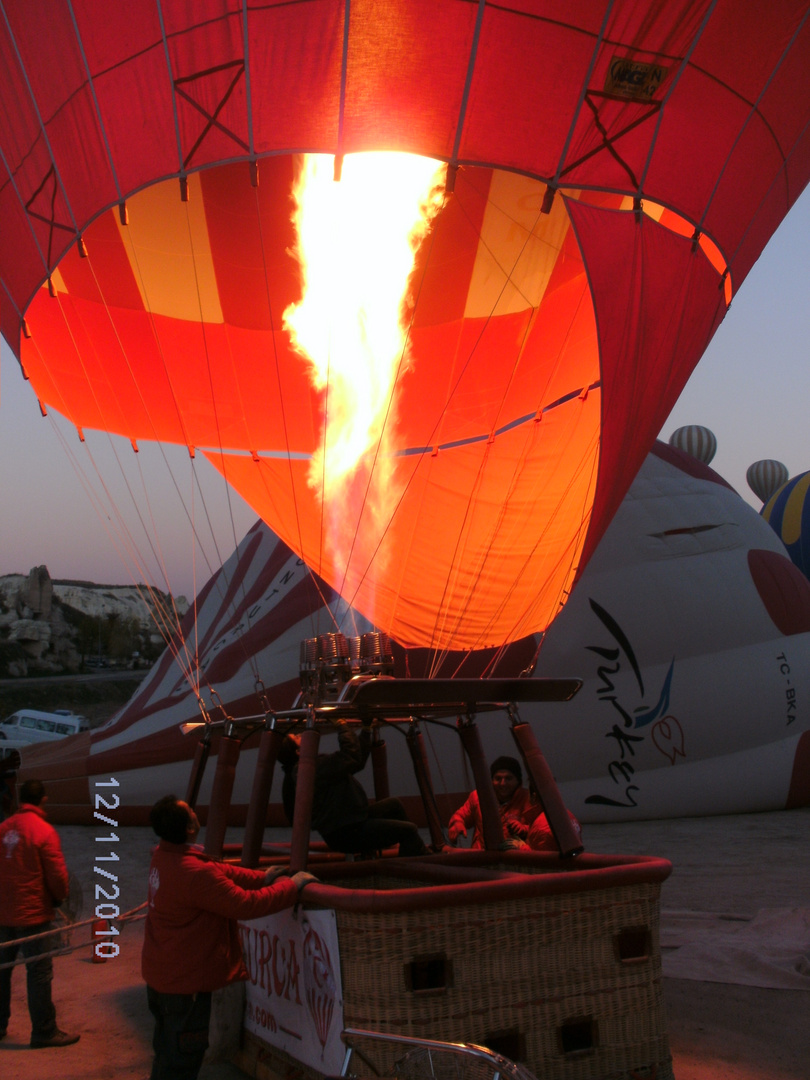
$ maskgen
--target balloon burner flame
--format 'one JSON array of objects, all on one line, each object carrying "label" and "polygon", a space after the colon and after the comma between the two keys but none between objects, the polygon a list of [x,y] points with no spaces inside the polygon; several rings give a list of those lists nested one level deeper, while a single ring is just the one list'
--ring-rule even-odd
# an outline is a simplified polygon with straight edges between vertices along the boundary
[{"label": "balloon burner flame", "polygon": [[284,324],[296,349],[307,359],[314,387],[323,393],[323,428],[319,448],[312,458],[308,483],[321,494],[336,561],[346,569],[349,552],[362,530],[374,551],[400,494],[393,489],[394,473],[391,440],[396,423],[395,387],[409,367],[408,328],[411,278],[416,251],[441,206],[446,166],[431,159],[400,153],[363,153],[345,157],[340,181],[335,183],[332,157],[305,154],[293,195],[298,257],[303,283],[303,298],[284,312]]}]

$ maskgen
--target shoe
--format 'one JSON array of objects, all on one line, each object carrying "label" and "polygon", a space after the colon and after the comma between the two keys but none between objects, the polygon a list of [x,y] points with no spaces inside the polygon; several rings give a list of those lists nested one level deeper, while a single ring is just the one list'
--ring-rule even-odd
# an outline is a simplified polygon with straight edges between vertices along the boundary
[{"label": "shoe", "polygon": [[31,1049],[68,1046],[74,1044],[79,1041],[80,1035],[72,1035],[57,1029],[50,1037],[37,1039],[32,1038],[30,1045]]}]

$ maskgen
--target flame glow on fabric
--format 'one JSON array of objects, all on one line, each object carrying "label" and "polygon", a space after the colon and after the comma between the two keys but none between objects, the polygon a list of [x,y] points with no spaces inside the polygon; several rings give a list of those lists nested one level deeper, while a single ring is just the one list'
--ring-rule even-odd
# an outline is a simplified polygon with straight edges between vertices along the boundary
[{"label": "flame glow on fabric", "polygon": [[[6,2],[0,45],[9,74],[0,139],[8,181],[0,188],[0,315],[5,336],[18,348],[22,314],[31,337],[22,341],[21,360],[40,400],[76,424],[199,449],[306,563],[401,644],[460,649],[499,645],[545,628],[555,616],[727,308],[728,300],[809,178],[808,4],[787,1],[764,13],[756,3],[596,3],[577,9],[536,1],[511,10],[485,3],[418,2],[382,7],[364,2],[221,8],[208,20],[135,2],[124,24],[96,23],[92,0],[55,5],[44,36],[26,4]],[[334,371],[317,387],[283,317],[303,296],[291,197],[303,147],[332,155],[338,172],[355,152],[393,149],[448,163],[446,195],[418,249],[401,313],[404,338],[381,423],[334,496],[312,481],[321,460],[329,471]],[[398,207],[392,182],[374,183]]]}]

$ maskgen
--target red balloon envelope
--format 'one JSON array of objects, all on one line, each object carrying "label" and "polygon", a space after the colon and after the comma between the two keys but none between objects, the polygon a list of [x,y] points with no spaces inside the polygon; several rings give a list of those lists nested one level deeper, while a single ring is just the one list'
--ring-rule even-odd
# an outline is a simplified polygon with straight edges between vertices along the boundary
[{"label": "red balloon envelope", "polygon": [[[20,352],[39,399],[81,427],[179,443],[204,452],[282,538],[354,605],[402,644],[464,649],[498,645],[548,626],[597,542],[740,283],[810,175],[810,28],[807,3],[718,2],[458,4],[455,0],[247,5],[219,2],[161,6],[133,0],[119,19],[99,0],[52,3],[47,11],[11,0],[1,27],[0,147],[7,178],[0,188],[0,311],[3,333]],[[369,150],[406,151],[448,162],[447,196],[416,256],[406,315],[408,359],[393,384],[385,436],[370,446],[336,497],[312,481],[333,387],[315,387],[282,317],[302,294],[290,193],[303,151],[343,156]]]}]

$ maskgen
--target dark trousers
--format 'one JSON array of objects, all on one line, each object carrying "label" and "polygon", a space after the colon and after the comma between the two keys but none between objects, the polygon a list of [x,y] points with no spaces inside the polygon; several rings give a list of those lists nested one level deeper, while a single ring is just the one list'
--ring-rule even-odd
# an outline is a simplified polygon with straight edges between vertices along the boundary
[{"label": "dark trousers", "polygon": [[147,996],[148,1006],[155,1019],[153,1046],[155,1054],[150,1080],[196,1080],[208,1045],[208,1032],[211,1008],[211,993],[183,994],[159,993],[147,984]]},{"label": "dark trousers", "polygon": [[[54,935],[35,941],[16,945],[16,939],[44,932],[52,927],[51,921],[27,926],[0,926],[0,964],[10,963],[15,960],[20,950],[26,959],[27,989],[27,1002],[32,1027],[31,1040],[41,1040],[51,1038],[56,1031],[56,1015],[51,996],[53,969],[52,959],[48,957],[37,959],[40,953],[52,951],[58,945],[58,937]],[[0,969],[0,1031],[6,1031],[10,1016],[12,968]]]},{"label": "dark trousers", "polygon": [[403,805],[398,798],[392,797],[368,805],[369,816],[365,821],[345,826],[323,837],[329,847],[337,851],[356,853],[377,851],[390,846],[399,845],[399,855],[406,857],[426,854],[427,850],[415,824],[408,819]]}]

